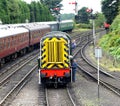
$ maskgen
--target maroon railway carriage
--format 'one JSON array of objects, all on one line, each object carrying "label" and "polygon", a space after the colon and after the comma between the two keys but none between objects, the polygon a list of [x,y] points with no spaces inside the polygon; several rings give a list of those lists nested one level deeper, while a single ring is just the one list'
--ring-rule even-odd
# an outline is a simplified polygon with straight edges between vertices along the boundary
[{"label": "maroon railway carriage", "polygon": [[29,43],[30,47],[37,46],[35,45],[39,46],[39,43],[42,36],[43,38],[43,34],[44,35],[48,32],[50,32],[50,26],[43,24],[31,24],[23,26],[26,28],[31,32],[29,32],[30,34],[30,39],[29,40],[31,41],[29,42],[30,44]]},{"label": "maroon railway carriage", "polygon": [[0,29],[0,67],[2,63],[3,64],[8,60],[16,58],[18,54],[25,54],[26,52],[26,50],[31,50],[35,47],[40,45],[39,44],[41,38],[45,33],[50,32],[50,26],[41,24],[30,23],[28,24],[23,24],[19,26],[12,26],[1,28]]},{"label": "maroon railway carriage", "polygon": [[17,56],[17,52],[22,51],[20,52],[24,52],[26,47],[30,46],[29,45],[29,31],[26,29],[21,27],[17,28],[19,27],[10,28],[12,27],[8,27],[6,28],[0,29],[0,63],[4,63],[5,61],[6,60],[14,58]]}]

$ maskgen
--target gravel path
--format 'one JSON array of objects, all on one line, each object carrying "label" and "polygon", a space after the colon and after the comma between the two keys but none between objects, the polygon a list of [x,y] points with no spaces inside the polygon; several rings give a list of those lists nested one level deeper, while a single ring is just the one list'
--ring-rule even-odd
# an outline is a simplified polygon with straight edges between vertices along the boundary
[{"label": "gravel path", "polygon": [[12,102],[10,106],[44,106],[44,104],[40,104],[39,101],[40,95],[39,94],[39,90],[38,79],[37,70],[34,75],[31,77],[33,77],[27,84],[19,93],[16,97],[16,99]]},{"label": "gravel path", "polygon": [[77,78],[76,82],[72,84],[73,89],[73,93],[74,92],[78,102],[81,102],[79,103],[83,105],[81,106],[120,106],[120,97],[117,96],[110,91],[103,87],[104,86],[99,86],[99,92],[100,96],[99,97],[100,97],[98,101],[98,89],[97,83],[94,82],[88,78],[87,79],[82,76],[81,77],[82,73],[81,75],[77,74]]}]

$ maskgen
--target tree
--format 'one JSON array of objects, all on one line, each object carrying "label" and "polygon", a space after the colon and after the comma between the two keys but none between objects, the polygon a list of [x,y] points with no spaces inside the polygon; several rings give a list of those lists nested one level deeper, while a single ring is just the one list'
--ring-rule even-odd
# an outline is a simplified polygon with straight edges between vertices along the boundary
[{"label": "tree", "polygon": [[26,22],[27,19],[29,22],[30,18],[30,11],[29,7],[27,3],[23,1],[19,1],[19,5],[20,13],[20,23],[22,23]]},{"label": "tree", "polygon": [[78,11],[79,22],[82,23],[88,24],[89,22],[89,13],[86,12],[87,8],[88,7],[84,7]]},{"label": "tree", "polygon": [[19,7],[18,3],[19,5],[18,1],[19,2],[18,0],[7,0],[7,5],[8,13],[7,11],[10,21],[9,19],[9,23],[18,23],[20,19],[20,14]]},{"label": "tree", "polygon": [[10,23],[10,19],[11,21],[10,16],[9,4],[8,0],[0,0],[0,17],[3,24],[6,23]]},{"label": "tree", "polygon": [[34,6],[35,12],[35,21],[38,22],[40,21],[40,13],[39,9],[41,9],[39,7],[40,3],[38,2],[36,3],[35,4],[35,8]]},{"label": "tree", "polygon": [[116,30],[117,31],[120,33],[120,14],[118,15],[117,15],[115,19],[114,19],[112,24],[111,25],[111,30],[114,31]]},{"label": "tree", "polygon": [[44,21],[50,21],[54,19],[49,10],[48,7],[44,6],[44,14],[43,12],[44,17]]},{"label": "tree", "polygon": [[29,7],[30,9],[30,22],[35,22],[35,11],[34,6],[35,8],[35,2],[32,2]]},{"label": "tree", "polygon": [[21,0],[0,0],[0,20],[1,20],[3,24],[19,23],[25,23],[27,19],[28,21],[29,19],[29,23],[30,22],[50,21],[54,19],[54,18],[50,12],[50,11],[46,5],[39,3],[41,2],[36,2],[34,1],[30,3],[32,4],[27,4],[27,3]]},{"label": "tree", "polygon": [[40,0],[42,4],[46,5],[49,9],[57,8],[55,7],[60,5],[58,4],[60,4],[62,0]]},{"label": "tree", "polygon": [[103,0],[102,3],[102,11],[105,16],[107,23],[111,24],[116,16],[117,16],[118,12],[119,2],[119,0]]},{"label": "tree", "polygon": [[46,5],[49,9],[49,11],[50,9],[52,13],[58,15],[60,12],[60,10],[62,6],[62,4],[60,4],[62,0],[40,0],[42,4]]},{"label": "tree", "polygon": [[30,22],[37,22],[40,21],[38,22],[43,21],[49,21],[53,20],[53,16],[51,15],[49,10],[44,4],[40,4],[40,2],[36,2],[35,1],[31,2],[31,4],[29,5],[30,11],[30,15],[31,19],[30,17]]},{"label": "tree", "polygon": [[100,27],[104,25],[103,24],[105,21],[105,16],[101,13],[97,13],[96,16],[97,14],[95,22],[96,27]]}]

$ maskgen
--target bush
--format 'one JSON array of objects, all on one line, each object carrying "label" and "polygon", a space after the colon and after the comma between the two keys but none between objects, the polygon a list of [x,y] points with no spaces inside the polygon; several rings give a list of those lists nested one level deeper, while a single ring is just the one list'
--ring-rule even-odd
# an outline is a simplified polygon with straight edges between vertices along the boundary
[{"label": "bush", "polygon": [[118,31],[120,32],[120,13],[115,19],[111,25],[110,29],[113,31],[117,30]]},{"label": "bush", "polygon": [[93,27],[89,24],[87,24],[79,23],[81,24],[77,24],[76,27],[79,28],[89,29]]},{"label": "bush", "polygon": [[109,52],[109,54],[110,54],[118,59],[120,59],[120,13],[115,19],[111,25],[110,27],[111,31],[110,33],[105,35],[100,39],[99,44],[105,51]]}]

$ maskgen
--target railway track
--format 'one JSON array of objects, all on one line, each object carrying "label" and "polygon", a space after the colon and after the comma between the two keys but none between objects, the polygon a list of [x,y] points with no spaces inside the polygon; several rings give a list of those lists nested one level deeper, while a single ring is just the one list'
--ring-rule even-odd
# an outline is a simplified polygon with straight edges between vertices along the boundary
[{"label": "railway track", "polygon": [[[64,106],[77,106],[78,104],[76,100],[74,100],[74,96],[71,89],[72,88],[71,85],[68,85],[67,88],[57,88],[59,89],[51,88],[46,88],[45,92],[46,94],[46,105],[49,106],[57,106],[58,103],[58,106],[61,106],[59,105]],[[79,44],[75,50],[73,50],[73,56],[74,58],[77,53],[78,49],[78,48],[82,47],[86,41],[87,40],[85,39],[90,40],[87,38],[90,37],[88,32],[85,37],[84,35],[83,37],[84,33],[83,32],[83,36],[81,33],[79,36],[75,36],[71,39],[75,39],[77,43],[77,45]],[[88,33],[88,37],[87,36]]]},{"label": "railway track", "polygon": [[28,80],[28,79],[33,72],[37,67],[37,63],[36,61],[38,56],[37,52],[38,53],[37,51],[36,53],[32,53],[36,56],[31,55],[25,62],[24,58],[19,64],[19,62],[16,64],[14,65],[17,67],[13,67],[12,65],[11,69],[10,67],[8,71],[2,71],[1,77],[0,80],[0,95],[1,93],[0,98],[0,106],[10,103],[9,102],[8,98],[9,99],[13,96],[15,91],[21,89]]},{"label": "railway track", "polygon": [[[66,89],[61,88],[59,89],[55,89],[51,88],[46,90],[46,95],[47,96],[45,97],[44,94],[45,92],[42,86],[41,85],[40,90],[41,97],[40,100],[41,104],[49,106],[54,106],[53,103],[60,105],[66,105],[73,106],[77,106],[77,104],[74,99],[71,98],[74,98],[72,93],[66,90],[68,89],[68,90],[72,89],[71,87]],[[80,70],[86,67],[88,68],[84,70],[94,70],[89,68],[93,66],[91,66],[88,63],[91,63],[87,58],[88,64],[87,62],[86,64],[86,62],[82,62],[85,61],[83,57],[82,59],[82,56],[87,57],[85,56],[84,45],[87,43],[85,42],[89,42],[92,38],[92,36],[90,36],[90,33],[86,33],[86,35],[84,36],[77,36],[72,39],[76,39],[77,44],[78,44],[76,49],[73,51],[73,55],[75,59],[77,56],[77,61],[80,63],[81,68],[80,66]],[[27,67],[26,65],[27,69],[31,71],[26,75],[25,76],[25,77],[13,87],[12,87],[11,91],[10,89],[8,90],[9,92],[10,93],[6,94],[8,96],[4,96],[3,99],[0,100],[0,104],[1,106],[4,105],[8,104],[10,102],[9,99],[14,93],[13,92],[19,89],[21,89],[21,86],[25,86],[24,85],[26,82],[26,78],[28,79],[29,76],[32,72],[33,74],[34,69],[38,66],[35,65],[36,61],[36,58],[34,61],[34,59],[29,61],[31,61],[31,63],[27,63],[28,66]],[[6,80],[5,83],[1,83],[0,87],[2,88],[6,88],[12,85],[8,85],[8,83],[12,84],[13,83],[17,83],[17,81],[13,81],[12,83],[13,78],[15,78],[18,74],[17,75],[13,75],[15,77],[12,78],[8,78],[12,80]],[[119,79],[115,79],[114,76],[112,78],[110,74],[103,74],[103,78],[102,79],[107,76],[109,79],[107,80],[112,79],[116,80],[115,81]],[[91,71],[91,74],[96,78],[94,78],[97,82],[97,72],[95,72]],[[22,70],[26,70],[26,69],[20,69]],[[2,78],[3,77],[2,75],[4,74],[1,74]],[[53,95],[53,99],[52,97],[51,95]],[[33,69],[31,70],[30,70],[31,68]],[[18,77],[17,80],[19,80]],[[47,99],[46,100],[44,99],[46,98]],[[33,65],[34,67],[31,66]],[[98,69],[93,69],[96,70]],[[106,83],[105,84],[108,86]],[[62,103],[60,102],[63,101]],[[35,59],[36,57],[37,57],[36,55]],[[14,66],[16,66],[15,64]],[[19,74],[21,74],[20,72]],[[1,82],[1,78],[0,80]],[[0,91],[1,93],[1,89]],[[7,100],[7,104],[6,102]],[[58,106],[56,105],[54,105],[56,106]],[[81,58],[78,58],[79,57]],[[29,69],[28,68],[29,66],[29,68]],[[22,73],[23,75],[23,72]]]},{"label": "railway track", "polygon": [[[85,53],[86,47],[89,46],[90,42],[88,43],[87,43],[81,48],[79,48],[78,53],[78,55],[76,52],[76,56],[80,58],[77,58],[77,60],[81,62],[78,62],[78,65],[79,65],[78,68],[91,77],[95,80],[98,81],[98,70],[95,64],[94,64],[89,60],[88,59]],[[119,96],[120,96],[120,79],[118,77],[114,76],[111,74],[100,68],[99,73],[100,71],[100,83],[112,91]]]},{"label": "railway track", "polygon": [[65,89],[63,88],[56,89],[52,88],[48,88],[50,89],[46,89],[46,96],[47,106],[76,106],[72,98],[68,88]]},{"label": "railway track", "polygon": [[[8,63],[4,65],[5,66],[1,68],[0,71],[0,78],[3,76],[5,75],[3,74],[6,74],[10,72],[11,73],[10,69],[11,70],[13,67],[15,69],[19,67],[19,66],[27,61],[27,58],[29,60],[31,58],[35,55],[39,53],[39,50],[35,50],[35,51],[23,56],[24,57],[19,57],[17,60],[13,61],[8,64]],[[0,80],[1,80],[2,79],[0,79]]]}]

